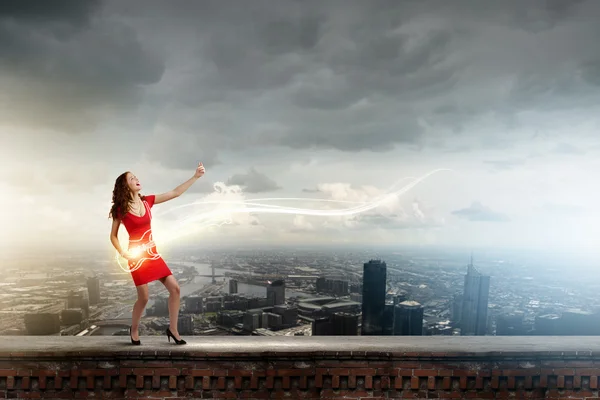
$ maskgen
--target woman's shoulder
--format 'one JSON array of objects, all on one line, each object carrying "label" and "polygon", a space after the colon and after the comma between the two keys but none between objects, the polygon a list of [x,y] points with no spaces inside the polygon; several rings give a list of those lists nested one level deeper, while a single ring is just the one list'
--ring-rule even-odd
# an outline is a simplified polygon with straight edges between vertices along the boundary
[{"label": "woman's shoulder", "polygon": [[153,194],[151,195],[146,195],[142,197],[142,200],[147,202],[150,207],[152,207],[155,202],[155,197],[157,197]]}]

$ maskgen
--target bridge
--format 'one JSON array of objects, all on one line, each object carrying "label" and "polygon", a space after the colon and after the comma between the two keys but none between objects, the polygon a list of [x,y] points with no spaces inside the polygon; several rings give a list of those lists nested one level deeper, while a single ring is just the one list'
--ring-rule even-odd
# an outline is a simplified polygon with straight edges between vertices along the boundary
[{"label": "bridge", "polygon": [[401,398],[476,399],[508,398],[531,399],[599,398],[600,340],[595,337],[408,337],[390,336],[374,337],[358,336],[330,337],[254,337],[234,336],[185,337],[188,345],[178,346],[168,342],[164,336],[141,336],[142,346],[131,346],[128,337],[0,336],[0,398],[121,398],[139,399],[230,398],[260,399],[277,398],[304,399],[397,399]]},{"label": "bridge", "polygon": [[212,274],[210,275],[204,275],[198,274],[200,275],[194,275],[197,276],[204,277],[208,277],[212,278],[212,282],[213,284],[216,283],[216,278],[221,277],[226,277],[223,275],[216,275],[215,272],[215,267],[213,266],[211,266]]}]

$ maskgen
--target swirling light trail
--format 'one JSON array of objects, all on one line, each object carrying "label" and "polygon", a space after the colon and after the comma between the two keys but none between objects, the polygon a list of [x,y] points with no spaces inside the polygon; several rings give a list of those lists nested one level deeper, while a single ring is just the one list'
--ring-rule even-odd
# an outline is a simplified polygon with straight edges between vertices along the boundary
[{"label": "swirling light trail", "polygon": [[[408,179],[413,179],[412,182],[396,190],[381,196],[370,202],[359,202],[339,200],[300,198],[272,198],[254,199],[247,201],[201,201],[173,207],[157,215],[162,215],[184,207],[213,204],[224,205],[234,205],[239,207],[219,209],[182,218],[177,226],[171,230],[161,242],[166,243],[173,241],[200,229],[214,226],[218,227],[232,222],[228,215],[238,213],[253,213],[286,214],[333,217],[354,215],[374,209],[388,201],[397,197],[407,192],[415,186],[434,174],[443,171],[453,171],[445,168],[434,170],[418,178],[404,178],[393,184],[391,188]],[[353,207],[331,210],[324,210],[289,207],[259,203],[256,201],[279,201],[281,200],[293,200],[359,204]],[[140,267],[145,259],[155,259],[161,256],[157,253],[152,253],[140,262],[135,263],[134,267],[129,267],[117,252],[116,259],[118,264],[125,272],[130,272]],[[200,222],[193,230],[185,231],[180,227],[195,222]],[[134,252],[139,253],[148,250],[135,248],[129,250],[130,254]],[[220,222],[214,222],[219,215]],[[147,231],[144,236],[151,232]]]}]

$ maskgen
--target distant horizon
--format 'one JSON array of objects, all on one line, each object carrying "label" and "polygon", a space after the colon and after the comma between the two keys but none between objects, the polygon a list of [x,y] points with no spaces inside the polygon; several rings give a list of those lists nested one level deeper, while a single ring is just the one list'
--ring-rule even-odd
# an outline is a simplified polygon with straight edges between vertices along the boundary
[{"label": "distant horizon", "polygon": [[[391,245],[383,244],[379,245],[341,244],[267,244],[240,243],[236,244],[225,244],[200,247],[180,245],[163,251],[167,262],[172,258],[197,256],[214,252],[254,251],[263,252],[293,251],[304,252],[317,251],[327,253],[343,252],[349,254],[366,253],[364,263],[371,259],[381,259],[385,261],[384,256],[400,255],[433,257],[441,255],[448,256],[457,261],[463,260],[465,265],[469,264],[472,253],[475,266],[480,262],[488,262],[490,257],[497,261],[505,261],[513,259],[531,259],[541,261],[557,262],[570,261],[581,263],[600,262],[600,257],[576,250],[528,248],[522,247],[498,247],[476,246],[469,247],[441,245]],[[114,251],[107,246],[103,249],[95,248],[78,248],[48,250],[41,254],[27,253],[28,247],[15,246],[9,251],[5,251],[0,256],[0,260],[4,261],[21,259],[38,260],[42,259],[51,260],[59,258],[84,257],[94,256],[94,261],[111,261],[114,256]]]}]

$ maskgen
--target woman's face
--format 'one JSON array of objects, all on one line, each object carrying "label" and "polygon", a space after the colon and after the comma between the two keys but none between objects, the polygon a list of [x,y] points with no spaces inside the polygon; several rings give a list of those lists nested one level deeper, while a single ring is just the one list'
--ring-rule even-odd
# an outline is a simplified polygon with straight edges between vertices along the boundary
[{"label": "woman's face", "polygon": [[137,194],[142,188],[142,187],[138,179],[134,174],[128,172],[127,177],[127,184],[129,188],[133,194]]}]

